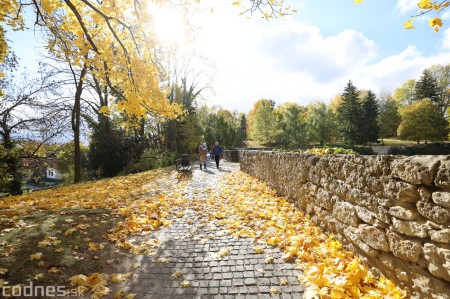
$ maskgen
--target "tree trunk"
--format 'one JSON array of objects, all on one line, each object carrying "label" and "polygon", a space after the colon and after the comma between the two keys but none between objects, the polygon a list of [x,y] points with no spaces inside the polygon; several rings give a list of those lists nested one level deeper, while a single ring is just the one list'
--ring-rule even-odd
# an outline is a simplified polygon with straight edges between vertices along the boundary
[{"label": "tree trunk", "polygon": [[86,74],[86,66],[84,66],[81,72],[79,80],[77,84],[74,102],[74,105],[72,113],[72,129],[74,133],[74,183],[81,182],[81,159],[80,136],[80,130],[81,108],[81,96],[83,88],[83,81]]},{"label": "tree trunk", "polygon": [[6,165],[7,163],[7,172],[11,175],[13,179],[9,184],[8,192],[12,195],[19,195],[23,193],[22,188],[22,177],[20,171],[19,159],[14,152],[14,144],[12,140],[8,131],[6,131],[3,139],[4,147],[7,152]]}]

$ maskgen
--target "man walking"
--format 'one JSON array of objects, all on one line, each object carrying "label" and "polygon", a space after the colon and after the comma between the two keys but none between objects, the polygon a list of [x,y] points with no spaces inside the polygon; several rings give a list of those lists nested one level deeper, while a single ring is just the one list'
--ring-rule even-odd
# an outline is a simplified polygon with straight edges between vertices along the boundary
[{"label": "man walking", "polygon": [[216,141],[214,146],[212,150],[212,152],[214,156],[217,168],[218,169],[219,169],[219,165],[220,157],[222,153],[222,148],[217,141]]}]

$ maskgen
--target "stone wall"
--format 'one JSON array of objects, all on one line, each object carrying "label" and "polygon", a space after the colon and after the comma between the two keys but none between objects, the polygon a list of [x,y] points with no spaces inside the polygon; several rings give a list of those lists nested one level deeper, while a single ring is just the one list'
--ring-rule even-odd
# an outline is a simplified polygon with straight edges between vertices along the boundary
[{"label": "stone wall", "polygon": [[239,156],[237,148],[232,150],[224,150],[223,153],[224,159],[230,162],[239,162]]},{"label": "stone wall", "polygon": [[320,157],[306,154],[251,151],[239,151],[239,157],[241,170],[266,182],[281,195],[287,197],[310,216],[312,221],[326,232],[332,233],[351,250],[356,253],[371,266],[373,271],[382,273],[407,290],[412,298],[450,298],[450,156],[422,156],[406,157],[337,155]]}]

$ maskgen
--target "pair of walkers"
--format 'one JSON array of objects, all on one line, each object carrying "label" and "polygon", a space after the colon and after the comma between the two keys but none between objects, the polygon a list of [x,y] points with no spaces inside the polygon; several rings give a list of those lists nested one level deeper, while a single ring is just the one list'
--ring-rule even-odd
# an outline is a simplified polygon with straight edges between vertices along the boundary
[{"label": "pair of walkers", "polygon": [[[200,170],[202,170],[202,165],[206,170],[206,161],[208,150],[206,143],[202,143],[198,148],[197,153],[200,166]],[[213,145],[212,149],[210,153],[214,156],[214,157],[216,164],[217,170],[219,167],[220,156],[222,155],[222,148],[216,140],[214,147]]]}]

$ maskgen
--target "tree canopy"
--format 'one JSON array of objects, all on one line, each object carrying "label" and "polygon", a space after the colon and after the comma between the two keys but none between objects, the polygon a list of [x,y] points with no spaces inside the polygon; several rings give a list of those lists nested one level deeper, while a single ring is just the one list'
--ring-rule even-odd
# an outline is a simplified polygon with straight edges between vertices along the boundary
[{"label": "tree canopy", "polygon": [[426,98],[415,102],[401,109],[400,113],[402,120],[398,129],[398,135],[400,139],[409,140],[416,140],[418,144],[421,140],[428,141],[440,140],[444,138],[447,132],[446,130],[447,122],[440,112],[438,107],[429,99]]}]

